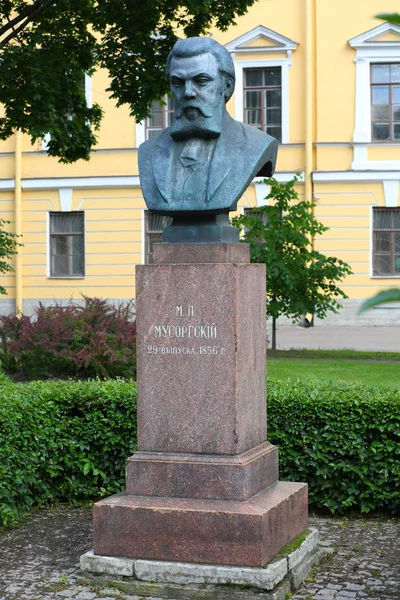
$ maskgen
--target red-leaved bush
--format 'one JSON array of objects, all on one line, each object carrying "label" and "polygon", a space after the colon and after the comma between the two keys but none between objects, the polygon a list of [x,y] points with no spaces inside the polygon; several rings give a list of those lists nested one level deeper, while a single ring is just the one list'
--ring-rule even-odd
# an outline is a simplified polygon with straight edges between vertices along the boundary
[{"label": "red-leaved bush", "polygon": [[83,306],[72,302],[65,306],[57,304],[46,307],[41,304],[36,308],[33,316],[0,316],[0,362],[2,370],[19,380],[62,378],[71,377],[85,379],[98,376],[105,378],[121,377],[134,378],[136,370],[136,328],[132,303],[115,306],[100,298],[89,298],[84,296]]}]

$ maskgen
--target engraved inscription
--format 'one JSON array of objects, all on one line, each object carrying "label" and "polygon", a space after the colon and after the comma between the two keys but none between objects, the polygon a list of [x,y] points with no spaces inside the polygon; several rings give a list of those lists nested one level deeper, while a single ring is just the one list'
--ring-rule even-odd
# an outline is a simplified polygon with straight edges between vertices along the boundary
[{"label": "engraved inscription", "polygon": [[180,305],[176,307],[176,311],[178,315],[182,317],[187,316],[189,317],[194,316],[194,306],[192,305],[190,305],[185,308],[181,305]]},{"label": "engraved inscription", "polygon": [[203,325],[170,325],[166,326],[162,325],[154,325],[153,330],[153,337],[156,338],[166,337],[173,338],[173,337],[180,338],[217,338],[217,327],[215,323],[209,324],[207,323]]},{"label": "engraved inscription", "polygon": [[182,354],[187,355],[191,354],[198,355],[224,355],[226,350],[224,348],[217,346],[201,346],[197,348],[193,347],[167,346],[147,345],[147,354],[151,354],[155,355],[159,354],[164,355],[178,355]]},{"label": "engraved inscription", "polygon": [[[199,324],[181,324],[153,325],[150,331],[150,335],[153,339],[153,343],[148,344],[146,348],[146,353],[150,355],[195,355],[210,356],[225,355],[226,349],[218,345],[192,345],[188,341],[197,342],[204,339],[203,344],[206,343],[205,340],[217,340],[218,336],[218,329],[216,323],[203,322]],[[195,307],[192,305],[181,305],[176,305],[175,314],[177,318],[187,319],[195,317]],[[168,345],[175,342],[181,345]]]}]

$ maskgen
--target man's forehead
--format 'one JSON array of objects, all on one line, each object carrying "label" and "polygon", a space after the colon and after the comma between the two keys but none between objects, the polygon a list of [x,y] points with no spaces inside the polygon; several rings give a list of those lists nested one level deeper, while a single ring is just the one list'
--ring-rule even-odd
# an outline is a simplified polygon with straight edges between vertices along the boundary
[{"label": "man's forehead", "polygon": [[193,76],[199,73],[208,73],[215,75],[219,69],[218,63],[214,55],[209,52],[206,52],[198,55],[185,57],[173,56],[171,60],[170,71],[171,76],[175,75],[181,77]]}]

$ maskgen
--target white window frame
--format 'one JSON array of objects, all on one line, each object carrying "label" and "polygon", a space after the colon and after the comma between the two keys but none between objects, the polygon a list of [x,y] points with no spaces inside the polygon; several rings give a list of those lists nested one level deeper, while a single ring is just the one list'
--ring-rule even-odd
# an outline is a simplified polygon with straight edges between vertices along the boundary
[{"label": "white window frame", "polygon": [[[61,211],[57,211],[52,209],[46,213],[46,252],[47,258],[46,273],[47,279],[83,279],[87,276],[86,259],[86,213],[84,210],[72,211],[68,200],[63,205],[62,198],[62,194],[60,194]],[[84,273],[75,275],[55,275],[51,274],[51,246],[50,239],[51,235],[50,222],[50,213],[56,213],[58,212],[61,214],[67,212],[76,212],[83,213],[83,229],[84,251]],[[69,195],[70,190],[66,190],[68,194]],[[64,191],[60,189],[59,192]],[[71,191],[71,197],[72,195],[72,189]]]},{"label": "white window frame", "polygon": [[[354,60],[356,66],[355,83],[355,126],[353,135],[354,149],[352,170],[370,170],[374,169],[385,170],[400,170],[400,160],[390,160],[376,161],[368,160],[368,144],[394,146],[397,142],[377,141],[372,141],[371,122],[371,82],[370,78],[371,64],[388,63],[400,63],[400,26],[385,23],[348,41],[350,46],[356,50],[356,56]],[[399,42],[379,41],[379,37],[389,32],[399,35]]]},{"label": "white window frame", "polygon": [[[289,144],[289,73],[292,62],[292,52],[297,49],[298,44],[294,41],[266,27],[260,25],[241,36],[230,42],[225,47],[231,54],[234,61],[236,80],[234,99],[235,106],[234,111],[234,115],[236,120],[243,122],[244,118],[244,96],[243,92],[244,76],[244,69],[256,68],[277,67],[281,67],[281,85],[282,111],[281,115],[282,137],[281,144]],[[256,40],[262,38],[268,41],[271,45],[261,46],[248,45]],[[235,60],[236,55],[245,55],[247,54],[253,58],[246,60]],[[286,54],[286,58],[274,58],[275,53]],[[261,53],[263,58],[258,59],[253,56]],[[265,58],[265,54],[269,54],[271,58]]]},{"label": "white window frame", "polygon": [[[374,209],[384,208],[382,206],[375,204],[370,207],[370,254],[370,275],[371,279],[400,279],[400,274],[398,275],[391,274],[387,275],[378,275],[374,274],[373,268],[374,264],[374,231],[375,233],[374,224]],[[400,207],[396,205],[388,206],[386,203],[386,208],[390,208],[400,210]]]},{"label": "white window frame", "polygon": [[244,70],[254,68],[277,67],[281,67],[281,100],[282,98],[281,115],[282,139],[281,144],[289,144],[289,63],[288,59],[273,59],[268,61],[259,61],[255,60],[245,61],[235,61],[235,73],[236,77],[235,94],[235,119],[241,122],[244,122],[244,96],[243,92],[244,78]]}]

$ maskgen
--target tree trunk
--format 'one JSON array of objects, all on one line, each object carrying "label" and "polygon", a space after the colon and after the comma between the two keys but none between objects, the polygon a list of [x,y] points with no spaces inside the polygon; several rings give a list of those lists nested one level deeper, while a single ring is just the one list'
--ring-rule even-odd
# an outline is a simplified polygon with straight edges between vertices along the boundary
[{"label": "tree trunk", "polygon": [[273,317],[272,322],[272,346],[271,348],[272,352],[276,352],[276,319],[277,318]]}]

